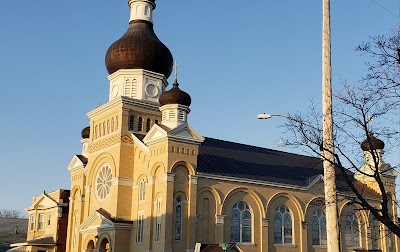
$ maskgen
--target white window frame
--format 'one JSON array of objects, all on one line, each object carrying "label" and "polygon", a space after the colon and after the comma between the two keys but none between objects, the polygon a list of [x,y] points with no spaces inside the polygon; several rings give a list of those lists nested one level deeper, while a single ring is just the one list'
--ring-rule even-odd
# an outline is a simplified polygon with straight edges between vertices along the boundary
[{"label": "white window frame", "polygon": [[156,224],[155,241],[156,243],[160,242],[161,238],[161,234],[162,220],[162,198],[160,197],[158,197],[157,202],[157,209]]},{"label": "white window frame", "polygon": [[[252,231],[253,225],[253,215],[247,203],[243,201],[239,201],[232,207],[231,212],[231,217],[233,211],[237,211],[239,214],[239,240],[237,241],[232,240],[232,229],[233,227],[231,223],[231,242],[246,243],[252,242],[253,237],[252,239],[253,229]],[[250,240],[244,240],[244,229],[246,229],[247,228],[251,229],[250,230]],[[247,212],[250,216],[250,224],[246,226],[245,222],[244,215]],[[243,206],[243,209],[240,209],[240,206]]]},{"label": "white window frame", "polygon": [[144,178],[140,180],[139,185],[139,201],[144,201],[145,199],[145,197],[146,183]]},{"label": "white window frame", "polygon": [[31,214],[30,217],[30,229],[28,230],[33,231],[34,231],[35,225],[35,214]]},{"label": "white window frame", "polygon": [[[323,209],[319,209],[315,211],[314,212],[312,216],[311,226],[312,232],[311,237],[312,241],[311,241],[313,246],[316,246],[327,245],[327,237],[326,222],[326,218],[325,213],[321,210]],[[314,235],[316,235],[318,236],[318,243],[316,244],[313,239]],[[314,224],[314,220],[316,220],[316,224],[318,225],[318,230],[315,230],[313,226]],[[323,225],[322,225],[325,220],[325,229],[323,229]],[[318,231],[318,233],[316,234],[313,233],[316,231]]]},{"label": "white window frame", "polygon": [[[281,205],[276,208],[274,215],[273,222],[274,220],[273,226],[274,244],[294,244],[293,233],[293,218],[291,213],[286,205]],[[286,237],[288,239],[290,238],[290,241],[286,242],[285,239],[285,230],[286,230],[285,223],[285,216],[290,216],[291,232],[290,236],[291,237]],[[276,239],[275,234],[277,230],[275,229],[279,229],[281,236],[281,241],[276,243]],[[280,217],[280,223],[281,223],[280,227],[276,227],[275,222],[275,215],[276,217],[278,213]],[[283,214],[282,212],[283,208],[284,208]]]},{"label": "white window frame", "polygon": [[43,230],[44,228],[44,224],[45,214],[39,214],[38,217],[38,221],[37,230]]},{"label": "white window frame", "polygon": [[138,215],[137,228],[137,242],[138,244],[142,244],[143,243],[144,229],[144,215],[143,213],[139,213]]}]

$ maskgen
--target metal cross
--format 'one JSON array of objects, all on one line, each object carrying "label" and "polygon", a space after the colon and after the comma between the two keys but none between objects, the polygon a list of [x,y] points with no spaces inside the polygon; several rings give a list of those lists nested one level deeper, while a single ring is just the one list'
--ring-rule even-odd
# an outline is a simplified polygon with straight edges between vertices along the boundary
[{"label": "metal cross", "polygon": [[282,139],[279,139],[278,144],[280,151],[282,151],[282,147],[286,144],[285,143]]},{"label": "metal cross", "polygon": [[368,116],[367,122],[366,122],[369,127],[368,127],[371,134],[372,132],[372,121],[375,119],[371,116]]},{"label": "metal cross", "polygon": [[172,68],[174,69],[175,73],[175,80],[177,80],[177,69],[180,65],[175,59],[175,66],[174,64]]}]

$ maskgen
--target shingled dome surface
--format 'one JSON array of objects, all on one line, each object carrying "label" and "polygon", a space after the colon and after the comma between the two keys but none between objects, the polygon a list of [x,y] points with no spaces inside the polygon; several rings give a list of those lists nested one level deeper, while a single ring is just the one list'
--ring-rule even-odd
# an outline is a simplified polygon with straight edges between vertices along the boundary
[{"label": "shingled dome surface", "polygon": [[172,89],[163,93],[159,98],[159,102],[161,106],[163,106],[167,104],[178,104],[188,106],[190,106],[191,102],[191,98],[189,94],[183,91],[179,88],[179,85],[175,79],[175,82]]},{"label": "shingled dome surface", "polygon": [[167,78],[169,77],[172,71],[173,61],[172,55],[168,48],[158,39],[153,29],[153,25],[151,22],[140,20],[136,20],[131,22],[127,31],[122,37],[111,45],[106,53],[105,62],[108,73],[111,74],[121,69],[143,69],[162,74]]},{"label": "shingled dome surface", "polygon": [[[363,151],[367,151],[371,150],[382,149],[384,148],[384,143],[383,141],[372,136],[369,137],[370,142],[369,143],[368,139],[364,140],[361,144],[361,147]],[[370,144],[371,141],[371,146]]]}]

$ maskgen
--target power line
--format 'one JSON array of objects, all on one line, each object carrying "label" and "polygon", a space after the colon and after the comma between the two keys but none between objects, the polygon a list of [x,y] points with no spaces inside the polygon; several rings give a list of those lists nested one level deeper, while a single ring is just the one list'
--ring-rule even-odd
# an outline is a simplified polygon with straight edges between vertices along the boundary
[{"label": "power line", "polygon": [[371,0],[371,1],[380,7],[393,15],[398,18],[400,18],[400,16],[394,13],[386,8],[380,4],[373,0]]}]

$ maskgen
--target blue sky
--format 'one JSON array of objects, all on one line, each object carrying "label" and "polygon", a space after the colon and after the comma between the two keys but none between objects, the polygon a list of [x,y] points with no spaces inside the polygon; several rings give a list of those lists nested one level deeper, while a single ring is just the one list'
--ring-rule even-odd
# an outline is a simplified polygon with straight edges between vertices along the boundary
[{"label": "blue sky", "polygon": [[[2,87],[2,97],[0,111],[2,118],[0,125],[2,162],[0,190],[0,209],[23,209],[29,206],[33,196],[60,188],[69,188],[70,177],[67,167],[73,155],[81,153],[80,132],[89,122],[86,113],[100,104],[107,102],[109,85],[103,58],[108,47],[124,33],[128,25],[129,11],[126,0],[112,1],[42,1],[0,1],[0,72]],[[258,122],[256,115],[263,112],[281,114],[295,113],[306,109],[312,100],[318,104],[321,99],[321,29],[322,12],[321,1],[270,1],[158,0],[154,16],[156,35],[168,46],[175,58],[180,62],[179,75],[180,87],[191,95],[192,101],[189,123],[203,135],[216,138],[276,149],[278,140],[284,137],[284,129],[277,127],[284,122],[279,119]],[[362,57],[354,49],[358,43],[368,40],[369,36],[388,33],[399,24],[400,0],[343,0],[331,2],[333,87],[339,87],[341,77],[355,83],[366,71]],[[399,156],[392,156],[387,161],[400,163]],[[284,152],[293,150],[283,147]]]}]

